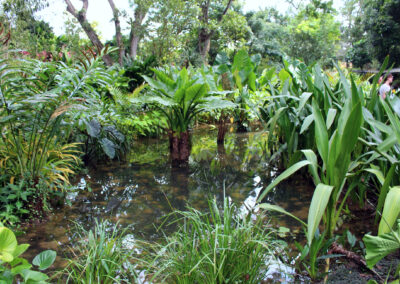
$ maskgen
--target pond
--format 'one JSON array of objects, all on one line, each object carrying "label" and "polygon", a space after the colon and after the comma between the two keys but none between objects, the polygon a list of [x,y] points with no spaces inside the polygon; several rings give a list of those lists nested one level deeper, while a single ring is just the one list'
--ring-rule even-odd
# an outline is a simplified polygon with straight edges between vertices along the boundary
[{"label": "pond", "polygon": [[[222,202],[224,194],[244,210],[253,208],[258,193],[269,184],[276,173],[266,158],[268,150],[265,146],[267,137],[265,132],[259,131],[244,133],[227,133],[224,147],[217,147],[216,140],[217,133],[215,129],[206,128],[194,131],[192,141],[192,152],[188,166],[173,169],[168,160],[168,140],[145,139],[135,142],[126,161],[109,163],[92,168],[77,178],[75,184],[79,190],[68,195],[71,204],[59,209],[55,209],[47,221],[27,229],[26,235],[20,237],[20,241],[31,244],[29,252],[32,256],[46,249],[55,249],[59,256],[63,256],[74,232],[75,223],[88,227],[93,225],[96,219],[108,219],[113,223],[118,222],[123,226],[132,226],[135,239],[154,240],[161,236],[161,231],[156,229],[163,223],[166,215],[177,209],[185,209],[188,205],[201,210],[208,208],[208,199],[215,197]],[[267,198],[269,203],[278,204],[305,221],[313,190],[312,185],[305,184],[304,179],[294,179],[289,182],[282,183],[280,187],[269,194]],[[279,215],[279,225],[299,230],[298,224],[289,218]],[[63,266],[62,258],[58,258],[57,267]]]}]

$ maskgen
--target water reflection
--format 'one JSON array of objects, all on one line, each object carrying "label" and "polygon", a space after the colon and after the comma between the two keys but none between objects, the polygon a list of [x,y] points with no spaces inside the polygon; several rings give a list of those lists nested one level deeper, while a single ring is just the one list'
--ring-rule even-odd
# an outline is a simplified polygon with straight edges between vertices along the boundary
[{"label": "water reflection", "polygon": [[[253,209],[259,192],[268,185],[274,172],[269,166],[266,156],[267,152],[265,148],[267,136],[261,132],[255,133],[227,134],[224,147],[218,147],[216,143],[216,131],[203,131],[194,132],[192,142],[192,152],[188,166],[173,168],[169,163],[168,141],[147,139],[137,142],[133,147],[131,154],[126,161],[100,166],[77,179],[76,184],[82,190],[69,196],[73,206],[63,208],[52,215],[47,223],[40,224],[29,230],[22,240],[33,245],[29,252],[33,255],[44,249],[56,249],[60,252],[65,245],[69,243],[72,233],[68,230],[73,227],[72,221],[87,227],[93,226],[95,219],[105,218],[124,226],[133,225],[134,231],[131,237],[150,240],[160,237],[160,232],[156,229],[163,223],[164,217],[176,209],[183,210],[189,205],[197,209],[204,210],[208,207],[208,197],[216,196],[217,200],[222,201],[225,193],[234,202],[241,205],[242,212]],[[290,183],[283,183],[268,196],[266,200],[271,203],[280,205],[301,218],[306,219],[308,205],[311,199],[312,189],[303,186],[304,180],[296,180]],[[296,225],[289,219],[279,216],[285,226]]]}]

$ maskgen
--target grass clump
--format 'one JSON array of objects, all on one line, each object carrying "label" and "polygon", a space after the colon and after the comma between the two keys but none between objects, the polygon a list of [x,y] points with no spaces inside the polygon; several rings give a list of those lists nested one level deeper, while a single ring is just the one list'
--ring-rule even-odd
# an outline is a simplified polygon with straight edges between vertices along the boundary
[{"label": "grass clump", "polygon": [[63,272],[67,283],[100,283],[104,284],[111,283],[136,283],[136,276],[133,267],[129,260],[130,253],[129,248],[124,240],[127,235],[125,230],[121,230],[116,224],[109,227],[107,222],[97,222],[93,230],[86,230],[81,226],[77,226],[77,241],[72,250],[74,257],[68,260],[69,263]]},{"label": "grass clump", "polygon": [[209,201],[209,213],[202,213],[190,207],[188,211],[177,211],[172,214],[178,217],[172,223],[179,223],[178,230],[170,236],[164,236],[164,244],[152,244],[147,246],[147,271],[152,282],[163,283],[259,283],[265,278],[272,255],[282,248],[282,243],[275,240],[272,229],[267,229],[260,217],[253,221],[250,214],[239,216],[237,207],[229,202],[228,198],[224,198],[223,211],[219,210],[216,199]]}]

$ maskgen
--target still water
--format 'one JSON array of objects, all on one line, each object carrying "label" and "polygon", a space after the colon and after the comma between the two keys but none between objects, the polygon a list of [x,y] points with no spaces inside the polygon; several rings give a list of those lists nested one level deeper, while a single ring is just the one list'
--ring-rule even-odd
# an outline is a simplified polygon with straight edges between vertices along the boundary
[{"label": "still water", "polygon": [[[63,266],[62,257],[67,252],[67,248],[73,236],[75,224],[79,224],[88,228],[94,224],[96,219],[107,219],[114,223],[118,222],[123,226],[132,225],[134,238],[149,240],[156,240],[162,234],[157,229],[162,223],[166,215],[176,209],[184,210],[188,205],[201,210],[206,210],[208,206],[207,199],[215,197],[222,202],[224,194],[244,210],[254,208],[257,194],[268,185],[276,173],[274,168],[270,166],[266,144],[267,134],[261,131],[236,134],[231,132],[227,134],[224,147],[216,147],[216,131],[212,129],[195,130],[192,139],[192,149],[189,165],[178,168],[172,168],[168,160],[168,140],[147,139],[138,141],[133,145],[132,150],[126,161],[109,163],[98,165],[76,179],[75,183],[77,190],[68,195],[71,205],[55,210],[45,223],[35,225],[27,229],[27,233],[19,238],[21,243],[31,243],[29,253],[34,256],[41,251],[48,249],[56,250],[58,254],[56,266]],[[267,198],[269,203],[278,204],[305,221],[313,190],[311,186],[304,185],[304,179],[293,179],[271,192]],[[298,224],[286,217],[279,216],[279,226],[289,227],[294,231],[299,229]]]}]

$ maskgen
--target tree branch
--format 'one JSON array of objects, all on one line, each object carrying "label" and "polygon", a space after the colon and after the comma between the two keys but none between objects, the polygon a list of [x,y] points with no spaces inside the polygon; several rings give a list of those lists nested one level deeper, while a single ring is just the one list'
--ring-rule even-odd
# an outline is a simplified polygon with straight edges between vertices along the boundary
[{"label": "tree branch", "polygon": [[78,16],[77,12],[75,8],[71,2],[69,1],[71,0],[65,0],[65,1],[67,5],[67,11],[73,15],[73,16],[77,18]]},{"label": "tree branch", "polygon": [[111,7],[113,14],[113,18],[115,25],[116,32],[116,36],[117,44],[119,48],[119,63],[122,67],[123,59],[124,52],[125,50],[124,45],[122,39],[121,28],[119,18],[119,11],[116,7],[113,0],[108,0],[109,3]]},{"label": "tree branch", "polygon": [[233,0],[229,0],[226,7],[225,8],[223,12],[218,18],[218,22],[220,22],[222,19],[225,14],[226,16],[226,14],[228,11],[233,2]]}]

